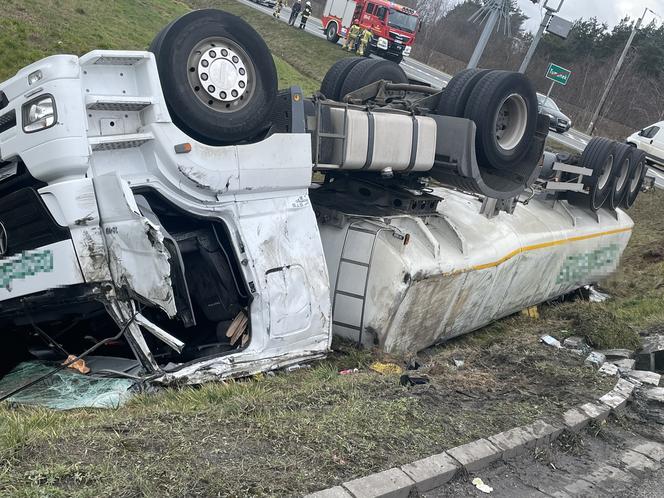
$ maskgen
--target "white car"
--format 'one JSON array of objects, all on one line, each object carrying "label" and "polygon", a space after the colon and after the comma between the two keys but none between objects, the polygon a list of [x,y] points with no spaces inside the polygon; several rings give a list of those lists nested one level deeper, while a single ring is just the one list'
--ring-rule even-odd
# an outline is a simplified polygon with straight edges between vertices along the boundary
[{"label": "white car", "polygon": [[633,134],[626,139],[626,143],[634,146],[642,150],[647,153],[648,162],[664,166],[664,121],[660,121]]}]

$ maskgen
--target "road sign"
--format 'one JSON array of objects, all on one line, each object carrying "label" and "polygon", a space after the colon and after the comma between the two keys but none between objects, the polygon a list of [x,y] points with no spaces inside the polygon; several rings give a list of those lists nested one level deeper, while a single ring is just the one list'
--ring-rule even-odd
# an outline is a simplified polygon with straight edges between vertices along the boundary
[{"label": "road sign", "polygon": [[550,18],[551,19],[546,29],[548,33],[555,35],[563,39],[567,38],[572,27],[572,22],[555,15]]},{"label": "road sign", "polygon": [[555,64],[550,63],[547,71],[546,78],[551,80],[562,85],[566,85],[571,75],[571,71]]}]

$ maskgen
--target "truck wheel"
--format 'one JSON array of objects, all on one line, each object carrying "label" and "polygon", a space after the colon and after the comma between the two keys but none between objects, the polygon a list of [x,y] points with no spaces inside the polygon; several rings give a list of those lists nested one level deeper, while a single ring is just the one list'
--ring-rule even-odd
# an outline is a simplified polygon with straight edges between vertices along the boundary
[{"label": "truck wheel", "polygon": [[339,101],[341,96],[341,90],[348,73],[359,63],[365,60],[363,57],[350,57],[341,59],[334,63],[327,72],[324,77],[321,85],[320,92],[327,98],[337,101]]},{"label": "truck wheel", "polygon": [[455,75],[449,82],[443,92],[435,114],[454,117],[463,117],[468,99],[473,89],[482,77],[487,74],[490,70],[485,70],[472,68],[463,70]]},{"label": "truck wheel", "polygon": [[331,42],[336,44],[340,38],[338,31],[338,26],[336,22],[332,21],[328,25],[325,32],[327,40]]},{"label": "truck wheel", "polygon": [[402,68],[398,65],[390,61],[374,59],[368,59],[359,63],[352,68],[345,79],[340,95],[341,101],[349,93],[370,84],[380,80],[386,80],[395,83],[408,83],[408,79]]},{"label": "truck wheel", "polygon": [[611,209],[617,209],[622,203],[628,191],[629,185],[629,176],[632,169],[631,167],[632,148],[627,145],[620,143],[616,143],[616,157],[615,178],[609,199],[609,205]]},{"label": "truck wheel", "polygon": [[192,11],[179,18],[157,35],[151,46],[155,56],[165,100],[173,121],[178,127],[193,138],[209,145],[223,145],[239,143],[255,138],[269,127],[269,118],[272,114],[276,100],[277,86],[277,73],[269,49],[258,33],[241,18],[216,9]]},{"label": "truck wheel", "polygon": [[647,165],[645,152],[636,148],[631,148],[630,166],[631,170],[629,174],[627,185],[627,191],[620,206],[627,209],[631,208],[639,194],[648,169]]},{"label": "truck wheel", "polygon": [[491,71],[483,75],[472,90],[465,107],[464,117],[473,120],[477,126],[476,145],[477,158],[480,162],[498,169],[512,169],[524,156],[531,147],[537,125],[538,105],[535,90],[526,76],[520,73],[504,71]]},{"label": "truck wheel", "polygon": [[587,145],[581,157],[580,166],[594,170],[592,175],[584,177],[583,184],[588,190],[588,194],[573,192],[567,193],[567,198],[570,204],[596,211],[602,207],[609,197],[613,188],[615,178],[616,160],[616,142],[600,137],[594,137]]}]

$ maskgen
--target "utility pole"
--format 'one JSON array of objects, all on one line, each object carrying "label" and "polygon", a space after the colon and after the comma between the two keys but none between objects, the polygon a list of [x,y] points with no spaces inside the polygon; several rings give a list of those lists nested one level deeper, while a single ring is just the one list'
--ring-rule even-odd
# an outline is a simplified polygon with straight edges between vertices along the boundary
[{"label": "utility pole", "polygon": [[549,0],[545,0],[543,7],[546,11],[539,28],[519,69],[520,74],[525,72],[546,29],[549,25],[551,19],[562,7],[564,0],[560,0],[558,7],[555,9],[549,6],[548,5]]},{"label": "utility pole", "polygon": [[501,19],[505,17],[505,30],[510,31],[509,18],[509,0],[488,0],[483,7],[468,20],[472,22],[480,20],[488,15],[488,20],[480,37],[468,64],[466,68],[475,68],[478,66],[480,59],[494,29]]},{"label": "utility pole", "polygon": [[641,25],[648,11],[655,13],[647,7],[643,14],[633,26],[632,30],[621,55],[608,80],[597,107],[593,114],[586,133],[588,135],[592,135],[597,121],[607,98],[610,91],[617,77],[631,45],[637,32]]}]

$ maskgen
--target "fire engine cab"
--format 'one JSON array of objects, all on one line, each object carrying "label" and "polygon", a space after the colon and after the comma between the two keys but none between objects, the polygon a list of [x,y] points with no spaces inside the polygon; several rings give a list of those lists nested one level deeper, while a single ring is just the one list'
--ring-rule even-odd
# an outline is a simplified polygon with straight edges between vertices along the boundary
[{"label": "fire engine cab", "polygon": [[337,43],[340,37],[345,37],[348,29],[355,24],[359,25],[362,29],[368,29],[374,34],[364,55],[375,54],[398,63],[406,56],[410,55],[411,49],[420,27],[420,20],[416,10],[385,0],[327,0],[322,18],[322,24],[328,41]]}]

